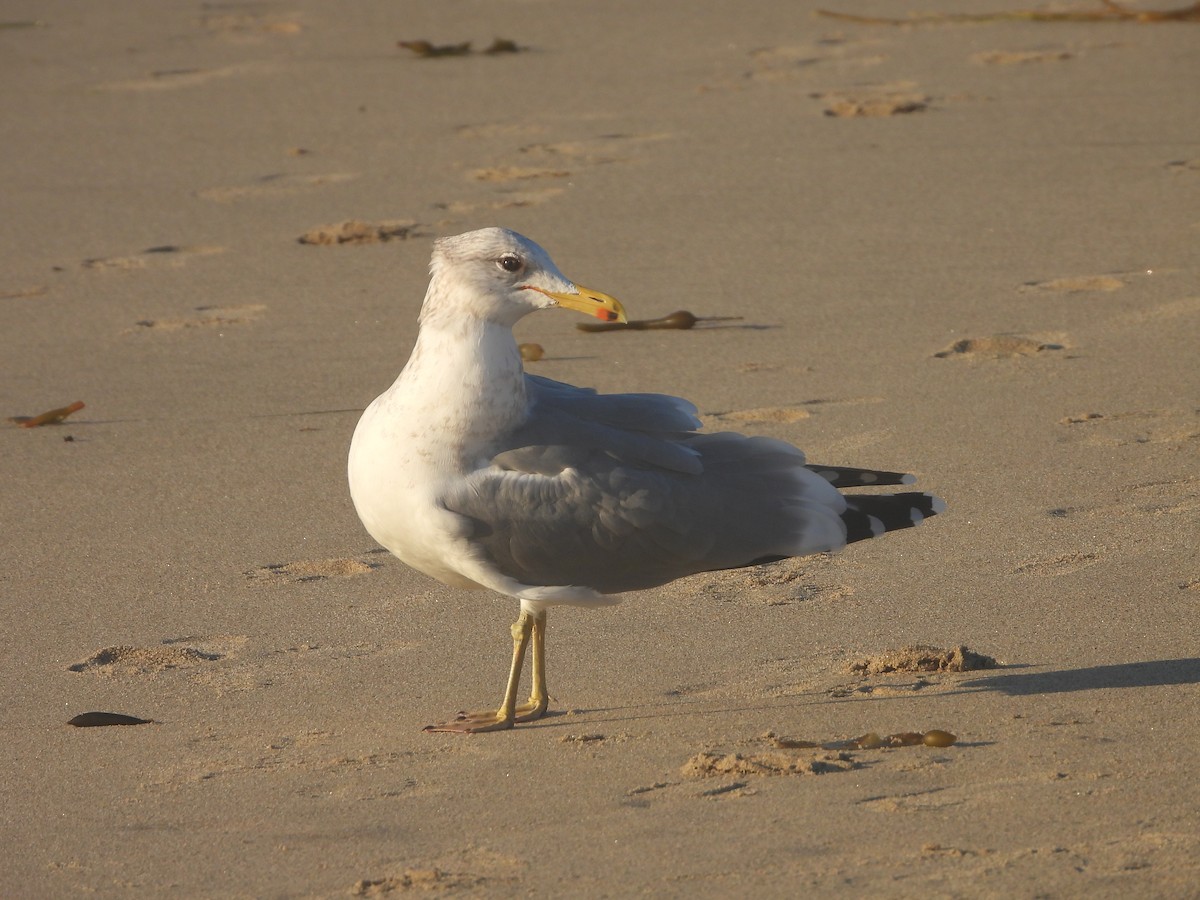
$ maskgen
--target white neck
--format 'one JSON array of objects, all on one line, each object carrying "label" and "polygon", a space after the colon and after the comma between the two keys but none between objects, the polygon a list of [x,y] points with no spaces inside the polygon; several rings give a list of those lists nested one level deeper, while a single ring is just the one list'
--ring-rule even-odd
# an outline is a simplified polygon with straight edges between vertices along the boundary
[{"label": "white neck", "polygon": [[510,327],[472,317],[449,319],[439,316],[425,319],[411,357],[390,391],[389,401],[423,424],[422,444],[461,470],[473,468],[491,454],[490,440],[520,424],[527,414],[523,368],[519,350]]}]

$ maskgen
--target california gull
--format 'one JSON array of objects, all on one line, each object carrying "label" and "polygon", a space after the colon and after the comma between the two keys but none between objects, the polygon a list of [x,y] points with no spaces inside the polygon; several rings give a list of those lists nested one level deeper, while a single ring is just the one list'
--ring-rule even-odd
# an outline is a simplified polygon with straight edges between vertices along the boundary
[{"label": "california gull", "polygon": [[[547,608],[554,605],[595,606],[619,602],[609,595],[655,587],[694,573],[751,566],[790,557],[839,550],[848,543],[917,524],[945,507],[929,493],[845,495],[838,488],[912,483],[912,475],[806,464],[802,451],[782,441],[727,432],[701,434],[695,406],[682,399],[658,394],[603,394],[525,373],[512,328],[523,316],[543,308],[566,307],[609,321],[626,321],[618,300],[565,279],[541,246],[508,229],[488,228],[435,241],[417,343],[396,382],[366,409],[352,438],[348,469],[351,497],[364,526],[375,540],[409,565],[453,586],[490,589],[520,600],[520,616],[512,628],[514,649],[505,697],[498,710],[461,714],[429,731],[489,732],[540,718],[547,710],[545,638]],[[527,703],[517,705],[518,688],[527,648],[532,652],[532,690]]]}]

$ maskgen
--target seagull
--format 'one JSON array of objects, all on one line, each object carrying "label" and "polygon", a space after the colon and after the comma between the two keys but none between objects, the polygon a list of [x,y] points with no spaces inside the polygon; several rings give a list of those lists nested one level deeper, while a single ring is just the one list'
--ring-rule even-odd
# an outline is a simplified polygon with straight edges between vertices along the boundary
[{"label": "seagull", "polygon": [[[784,441],[729,432],[702,433],[696,407],[682,398],[652,393],[605,394],[525,373],[512,326],[529,313],[561,306],[610,322],[628,321],[619,300],[566,279],[540,245],[510,230],[493,227],[435,240],[415,348],[397,380],[364,411],[353,435],[348,458],[348,488],[366,532],[404,563],[449,585],[497,592],[520,601],[520,615],[511,628],[513,651],[504,699],[498,709],[460,714],[425,730],[467,733],[498,731],[539,719],[548,709],[545,644],[548,607],[558,605],[590,607],[615,604],[615,594],[652,588],[695,573],[753,566],[792,557],[836,551],[852,542],[911,526],[944,510],[944,502],[928,493],[845,495],[840,488],[913,483],[911,474],[808,464],[802,451]],[[529,700],[517,703],[526,652],[532,653]]]}]

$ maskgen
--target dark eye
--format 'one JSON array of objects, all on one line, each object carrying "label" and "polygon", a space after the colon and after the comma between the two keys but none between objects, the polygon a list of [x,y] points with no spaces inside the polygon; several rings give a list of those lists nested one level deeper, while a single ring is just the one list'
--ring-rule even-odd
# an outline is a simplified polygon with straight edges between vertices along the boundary
[{"label": "dark eye", "polygon": [[523,267],[523,262],[518,256],[511,254],[507,254],[499,258],[498,262],[501,268],[508,272],[513,273],[520,271]]}]

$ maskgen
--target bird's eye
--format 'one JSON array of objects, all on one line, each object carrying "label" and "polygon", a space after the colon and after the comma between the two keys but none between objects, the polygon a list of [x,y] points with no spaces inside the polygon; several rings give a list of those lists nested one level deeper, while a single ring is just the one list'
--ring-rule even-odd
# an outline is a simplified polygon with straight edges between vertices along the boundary
[{"label": "bird's eye", "polygon": [[498,259],[498,263],[502,269],[508,272],[513,273],[520,271],[523,267],[523,262],[518,256],[511,254],[506,254]]}]

